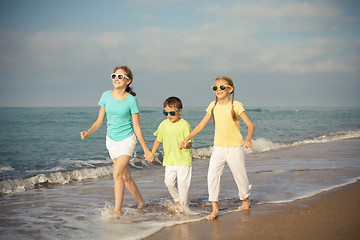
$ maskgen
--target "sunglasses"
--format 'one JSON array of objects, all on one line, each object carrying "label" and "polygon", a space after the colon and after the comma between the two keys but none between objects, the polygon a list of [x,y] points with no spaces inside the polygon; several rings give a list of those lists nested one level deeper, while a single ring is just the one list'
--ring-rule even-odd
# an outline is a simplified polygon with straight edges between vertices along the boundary
[{"label": "sunglasses", "polygon": [[211,87],[213,91],[217,91],[219,89],[223,91],[227,89],[225,88],[229,88],[232,86],[228,85],[221,85],[217,86],[215,85]]},{"label": "sunglasses", "polygon": [[111,73],[111,77],[114,81],[116,77],[120,80],[123,80],[125,78],[130,80],[130,78],[123,74],[117,74],[113,73],[112,75]]},{"label": "sunglasses", "polygon": [[169,113],[171,116],[175,116],[178,111],[182,109],[180,107],[179,109],[175,111],[171,111],[167,112],[168,111],[163,110],[163,112],[162,112],[164,116],[168,116]]}]

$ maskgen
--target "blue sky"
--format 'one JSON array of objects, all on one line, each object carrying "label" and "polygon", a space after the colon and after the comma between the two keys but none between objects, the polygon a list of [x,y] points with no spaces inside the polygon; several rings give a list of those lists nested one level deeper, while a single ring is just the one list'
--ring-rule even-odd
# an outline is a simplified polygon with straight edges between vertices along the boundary
[{"label": "blue sky", "polygon": [[134,74],[133,86],[140,106],[161,106],[165,98],[178,95],[186,106],[205,106],[215,98],[210,88],[216,76],[228,74],[235,82],[235,98],[248,106],[360,106],[360,0],[287,1],[283,0],[261,1],[236,0],[232,1],[175,0],[97,1],[92,0],[62,1],[39,0],[29,1],[10,0],[1,2],[0,13],[0,106],[96,106],[103,91],[113,88],[110,75],[114,66],[125,64],[130,66]]}]

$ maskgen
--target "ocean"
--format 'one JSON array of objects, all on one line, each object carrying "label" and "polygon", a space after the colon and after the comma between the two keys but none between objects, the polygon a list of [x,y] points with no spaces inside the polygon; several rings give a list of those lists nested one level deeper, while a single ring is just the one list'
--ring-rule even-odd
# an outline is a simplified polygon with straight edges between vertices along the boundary
[{"label": "ocean", "polygon": [[[119,216],[111,214],[114,204],[112,173],[112,164],[105,146],[106,125],[85,140],[80,140],[80,131],[87,130],[97,118],[99,107],[32,108],[0,108],[0,235],[4,239],[140,239],[150,235],[167,226],[201,220],[210,212],[211,206],[208,201],[206,175],[213,142],[214,126],[210,123],[193,141],[193,173],[189,196],[189,210],[184,214],[180,214],[175,211],[170,196],[163,182],[165,168],[161,165],[162,159],[162,148],[160,147],[155,161],[151,163],[145,162],[140,144],[136,146],[135,153],[129,164],[130,172],[147,204],[146,208],[139,210],[135,208],[136,202],[126,189],[123,207],[124,214]],[[250,199],[254,208],[258,204],[288,202],[315,195],[324,191],[357,181],[360,176],[360,108],[305,108],[247,107],[246,111],[256,128],[253,140],[254,147],[246,152],[246,164],[249,180],[252,186]],[[241,202],[237,196],[237,190],[229,168],[225,167],[221,182],[220,202],[220,215],[239,210]],[[154,139],[153,133],[164,118],[161,107],[140,107],[140,122],[147,145],[151,149]],[[205,113],[206,107],[185,107],[181,115],[193,128],[200,122]],[[241,132],[246,138],[246,126],[241,121]]]}]

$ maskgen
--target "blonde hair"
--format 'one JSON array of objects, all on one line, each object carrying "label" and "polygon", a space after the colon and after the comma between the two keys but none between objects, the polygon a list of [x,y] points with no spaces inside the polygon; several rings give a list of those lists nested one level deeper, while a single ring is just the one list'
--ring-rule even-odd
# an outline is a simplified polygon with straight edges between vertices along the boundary
[{"label": "blonde hair", "polygon": [[125,71],[127,76],[128,77],[129,77],[131,81],[130,84],[128,84],[125,90],[125,91],[134,96],[136,96],[136,94],[132,89],[130,86],[130,85],[133,81],[133,75],[129,67],[125,65],[121,66],[116,66],[113,71],[114,73],[118,70],[121,69]]},{"label": "blonde hair", "polygon": [[[237,125],[239,124],[239,119],[234,109],[234,104],[233,106],[234,100],[234,94],[235,88],[233,82],[233,81],[230,77],[226,76],[220,76],[216,78],[215,81],[220,79],[223,80],[227,81],[228,85],[229,85],[233,88],[232,95],[232,108],[231,112],[232,118]],[[218,101],[218,97],[216,96],[215,104],[214,105],[211,111],[211,113],[213,120],[213,124],[215,124],[214,111],[214,109]]]}]

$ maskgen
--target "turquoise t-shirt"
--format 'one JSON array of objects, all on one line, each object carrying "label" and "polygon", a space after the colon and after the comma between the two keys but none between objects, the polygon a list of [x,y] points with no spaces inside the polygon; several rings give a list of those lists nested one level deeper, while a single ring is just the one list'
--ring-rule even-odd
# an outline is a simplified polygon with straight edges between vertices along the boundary
[{"label": "turquoise t-shirt", "polygon": [[131,119],[132,121],[132,114],[139,113],[138,103],[135,97],[130,94],[126,99],[122,100],[116,100],[112,95],[112,89],[103,93],[101,98],[98,104],[99,105],[105,108],[107,120],[107,134],[112,140],[116,141],[120,141],[125,139],[129,137],[133,134],[133,129]]},{"label": "turquoise t-shirt", "polygon": [[[189,124],[186,120],[182,119],[174,123],[170,122],[167,118],[161,122],[157,130],[154,134],[156,136],[158,141],[163,143],[164,154],[163,163],[164,166],[168,165],[173,166],[192,166],[192,149],[187,149],[179,150],[178,147],[181,142],[191,133],[191,128]],[[189,142],[193,142],[192,138]]]}]

